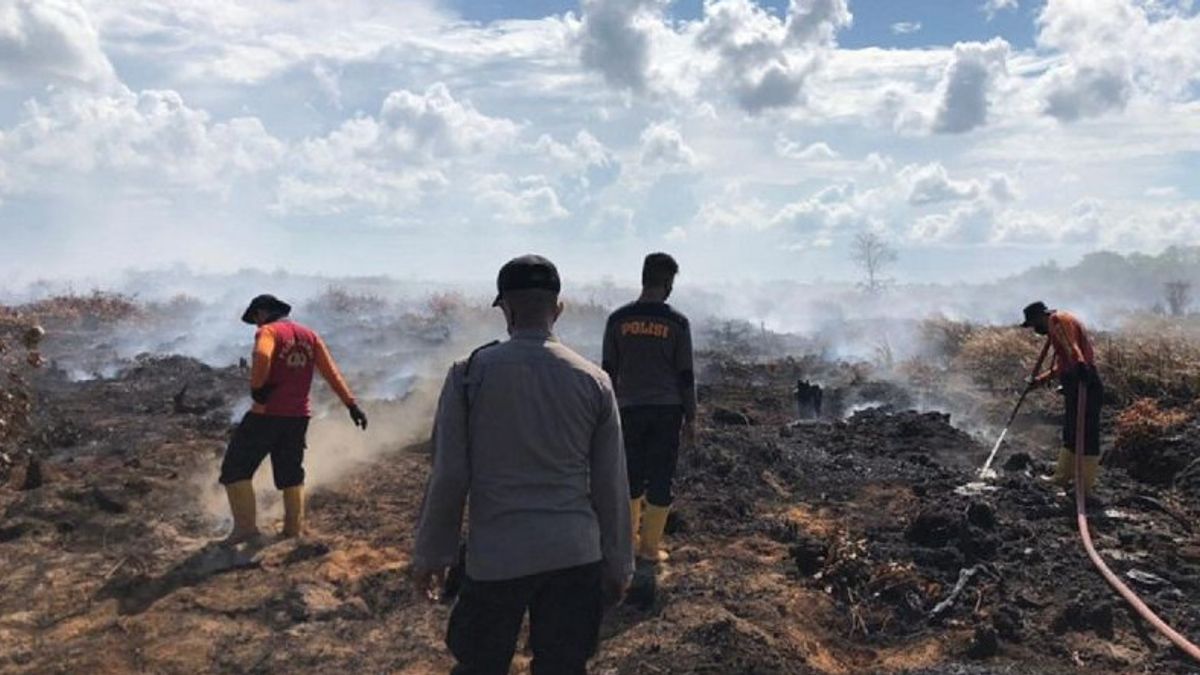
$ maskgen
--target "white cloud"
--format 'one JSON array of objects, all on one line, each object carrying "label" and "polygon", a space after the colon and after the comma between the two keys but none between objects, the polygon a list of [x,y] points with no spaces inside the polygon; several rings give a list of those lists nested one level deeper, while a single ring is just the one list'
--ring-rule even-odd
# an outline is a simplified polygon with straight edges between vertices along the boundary
[{"label": "white cloud", "polygon": [[1181,192],[1177,186],[1153,186],[1148,188],[1144,192],[1145,196],[1156,199],[1176,199],[1182,196]]},{"label": "white cloud", "polygon": [[505,148],[516,138],[520,126],[508,119],[490,117],[477,111],[469,101],[460,101],[453,98],[445,84],[433,84],[423,95],[404,90],[393,92],[383,102],[379,116],[384,139],[403,151],[416,151],[428,155],[450,155],[494,151]]},{"label": "white cloud", "polygon": [[633,221],[635,213],[632,209],[621,206],[612,205],[600,209],[590,223],[591,228],[606,233],[613,233],[631,237],[635,232]]},{"label": "white cloud", "polygon": [[758,198],[745,194],[743,185],[739,182],[732,182],[722,188],[719,193],[703,203],[693,220],[694,226],[706,231],[722,230],[758,231],[771,227],[771,214],[768,205]]},{"label": "white cloud", "polygon": [[579,40],[581,58],[584,66],[599,71],[610,85],[640,93],[647,88],[655,30],[662,24],[661,10],[667,4],[663,0],[582,0],[583,24]]},{"label": "white cloud", "polygon": [[[377,117],[358,117],[347,120],[326,136],[307,139],[298,144],[280,185],[274,209],[277,214],[329,215],[363,209],[373,213],[412,206],[448,187],[456,161],[476,161],[493,156],[513,145],[520,131],[519,125],[505,118],[491,117],[479,112],[469,101],[455,99],[443,83],[431,85],[423,95],[404,90],[392,92],[384,99]],[[527,190],[505,203],[508,213],[513,213],[524,222],[530,219],[521,206],[540,196]],[[556,214],[557,195],[547,212]]]},{"label": "white cloud", "polygon": [[294,148],[288,168],[281,177],[272,210],[279,216],[304,215],[333,215],[363,211],[374,213],[412,207],[429,195],[437,193],[448,187],[449,180],[438,164],[419,163],[400,154],[388,138],[395,135],[386,125],[371,117],[359,117],[347,121],[326,136],[304,140]]},{"label": "white cloud", "polygon": [[370,220],[375,215],[414,207],[427,197],[446,191],[449,187],[449,180],[441,171],[424,169],[396,171],[364,163],[347,162],[339,164],[310,164],[280,177],[275,201],[271,206],[271,212],[278,216],[326,216],[361,213]]},{"label": "white cloud", "polygon": [[83,0],[112,53],[155,62],[155,66],[174,69],[182,80],[195,81],[221,80],[240,83],[256,83],[279,74],[299,64],[351,62],[374,58],[399,44],[445,26],[449,18],[434,0],[256,0],[252,4],[234,0],[171,0],[167,2],[147,2],[143,0]]},{"label": "white cloud", "polygon": [[918,21],[907,21],[905,22],[901,22],[893,23],[890,28],[891,32],[896,35],[906,35],[918,32],[922,29],[922,23]]},{"label": "white cloud", "polygon": [[894,160],[889,156],[876,152],[872,152],[863,160],[863,164],[866,169],[873,173],[882,174],[890,172],[894,164]]},{"label": "white cloud", "polygon": [[663,235],[663,239],[670,242],[682,242],[688,240],[688,231],[680,226],[675,226]]},{"label": "white cloud", "polygon": [[[451,238],[466,236],[483,249],[515,237],[543,243],[603,232],[647,247],[678,226],[700,256],[722,236],[747,275],[791,275],[763,251],[781,246],[839,247],[862,226],[932,245],[954,243],[956,254],[989,263],[993,246],[1036,246],[1048,256],[1076,255],[1082,246],[1149,247],[1195,240],[1197,205],[1182,186],[1200,146],[1200,19],[1177,3],[1154,0],[1049,0],[1038,14],[1036,47],[1011,47],[1000,40],[947,47],[838,49],[835,38],[851,19],[845,2],[798,0],[775,14],[752,0],[711,0],[694,20],[668,18],[668,0],[588,0],[581,15],[469,24],[445,15],[434,0],[165,0],[0,0],[0,87],[11,94],[0,103],[0,229],[15,223],[89,222],[99,233],[121,217],[91,217],[97,203],[113,214],[140,213],[152,201],[156,217],[204,229],[208,206],[295,236],[296,266],[332,270],[326,251],[370,248],[338,228],[404,224],[407,236],[440,252]],[[812,274],[839,275],[844,255],[814,256]],[[0,259],[20,263],[25,246]],[[864,3],[855,10],[877,23]],[[553,223],[553,228],[503,226]]]},{"label": "white cloud", "polygon": [[908,203],[914,205],[924,205],[950,201],[975,200],[981,193],[983,188],[978,181],[952,181],[945,169],[940,163],[935,162],[924,166],[908,166],[901,170],[899,178],[908,188]]},{"label": "white cloud", "polygon": [[1007,73],[1007,61],[1010,49],[1008,43],[1000,38],[995,38],[986,43],[973,42],[955,44],[953,56],[943,75],[939,90],[939,102],[932,124],[933,131],[940,133],[962,133],[981,126],[987,122],[993,87],[998,78]]},{"label": "white cloud", "polygon": [[1088,65],[1068,64],[1054,70],[1047,76],[1044,112],[1063,122],[1069,122],[1086,117],[1095,117],[1108,112],[1121,111],[1126,107],[1133,93],[1133,80],[1127,64],[1119,57],[1102,64]]},{"label": "white cloud", "polygon": [[983,202],[976,202],[971,204],[957,207],[948,213],[931,214],[920,218],[915,221],[910,232],[910,238],[924,243],[961,244],[984,244],[994,237],[995,215],[993,207]]},{"label": "white cloud", "polygon": [[1195,233],[1200,226],[1200,203],[1194,202],[1158,208],[1135,207],[1107,202],[1097,198],[1085,198],[1074,202],[1064,209],[1052,211],[1001,209],[988,203],[978,202],[957,207],[947,213],[924,216],[915,222],[909,233],[910,239],[927,244],[1004,245],[1024,245],[1044,248],[1065,245],[1124,250],[1160,250],[1169,245],[1194,244]]},{"label": "white cloud", "polygon": [[852,17],[844,0],[791,0],[785,21],[773,16],[752,0],[712,0],[704,4],[704,17],[697,30],[696,43],[701,49],[718,55],[718,64],[713,75],[729,90],[734,100],[747,112],[756,113],[772,108],[787,107],[803,101],[803,91],[806,79],[819,67],[822,53],[833,46],[837,31],[851,24]]},{"label": "white cloud", "polygon": [[47,188],[40,177],[65,171],[97,175],[98,180],[112,180],[123,174],[140,176],[147,188],[161,181],[199,191],[227,191],[240,176],[266,171],[278,165],[285,152],[285,145],[270,135],[256,117],[235,118],[225,122],[214,122],[206,112],[189,107],[175,91],[147,91],[136,93],[126,89],[110,95],[93,96],[80,93],[64,93],[53,97],[48,105],[29,103],[23,119],[12,129],[0,136],[0,156],[8,159],[22,176],[16,183],[27,191]]},{"label": "white cloud", "polygon": [[640,163],[646,167],[655,167],[670,170],[687,170],[696,166],[699,160],[696,153],[685,141],[677,124],[672,121],[665,121],[650,125],[641,133]]},{"label": "white cloud", "polygon": [[986,0],[980,8],[986,15],[989,22],[998,14],[1002,11],[1013,11],[1017,10],[1019,5],[1018,0]]},{"label": "white cloud", "polygon": [[816,142],[806,145],[799,144],[781,135],[776,138],[775,147],[778,156],[786,158],[810,161],[815,160],[829,160],[836,159],[841,156],[825,142]]},{"label": "white cloud", "polygon": [[769,226],[777,228],[784,228],[807,245],[824,245],[836,237],[878,223],[856,201],[856,189],[852,183],[843,183],[824,188],[809,198],[787,204],[770,219]]},{"label": "white cloud", "polygon": [[527,176],[516,180],[504,175],[492,175],[483,178],[478,187],[478,199],[491,221],[521,225],[533,225],[561,219],[571,215],[560,203],[558,196],[544,176]]},{"label": "white cloud", "polygon": [[973,201],[987,199],[997,203],[1013,201],[1017,195],[1011,179],[1005,174],[997,172],[990,175],[986,180],[956,180],[951,178],[943,165],[937,162],[924,165],[909,165],[902,168],[897,175],[898,182],[906,196],[907,203],[914,206],[920,206],[957,201]]},{"label": "white cloud", "polygon": [[851,25],[853,17],[846,0],[790,0],[787,25],[789,37],[793,44],[806,45],[816,44],[823,45],[831,45],[834,41],[837,31]]},{"label": "white cloud", "polygon": [[579,130],[570,143],[560,143],[548,134],[541,135],[536,142],[529,147],[530,152],[539,157],[550,160],[561,170],[567,173],[581,175],[590,187],[601,187],[607,185],[617,178],[621,169],[620,163],[611,150],[587,130]]},{"label": "white cloud", "polygon": [[1191,12],[1183,5],[1134,2],[1130,0],[1050,0],[1037,16],[1039,48],[1059,52],[1062,56],[1044,76],[1041,85],[1044,112],[1064,123],[1123,111],[1139,94],[1167,101],[1194,100],[1200,76],[1200,50],[1194,47],[1200,40],[1200,16]]},{"label": "white cloud", "polygon": [[99,35],[84,7],[75,0],[0,0],[0,81],[35,83],[44,80],[80,83],[90,85],[111,85],[116,82],[111,63],[100,47]]},{"label": "white cloud", "polygon": [[987,195],[995,202],[1008,202],[1016,200],[1020,196],[1012,180],[1007,174],[997,172],[990,175],[987,182]]},{"label": "white cloud", "polygon": [[335,72],[326,65],[322,63],[316,63],[312,69],[312,74],[320,90],[325,96],[331,105],[340,111],[342,108],[342,94],[340,84],[340,73]]}]

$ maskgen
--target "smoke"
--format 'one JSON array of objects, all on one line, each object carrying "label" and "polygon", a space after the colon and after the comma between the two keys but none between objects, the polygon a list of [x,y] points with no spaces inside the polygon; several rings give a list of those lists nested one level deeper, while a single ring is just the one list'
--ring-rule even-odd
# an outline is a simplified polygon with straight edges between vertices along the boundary
[{"label": "smoke", "polygon": [[[336,278],[248,270],[232,274],[205,274],[178,267],[159,271],[128,272],[103,287],[131,298],[140,310],[135,317],[51,331],[43,353],[72,378],[110,377],[142,353],[187,355],[214,367],[228,367],[249,356],[254,329],[239,322],[240,313],[253,295],[269,291],[293,303],[293,317],[320,332],[373,420],[369,432],[356,430],[323,384],[315,385],[318,412],[311,424],[307,457],[308,485],[318,490],[429,436],[437,393],[448,366],[478,346],[505,336],[502,316],[490,304],[492,290],[488,285],[405,281],[382,277]],[[696,347],[750,360],[815,354],[831,362],[865,362],[875,365],[873,375],[909,392],[914,408],[952,413],[959,426],[989,433],[995,425],[993,410],[981,408],[978,397],[952,395],[973,387],[964,377],[940,382],[936,394],[902,367],[912,360],[943,366],[949,357],[921,329],[928,317],[995,325],[1015,325],[1026,303],[1039,299],[1078,314],[1093,328],[1119,328],[1130,316],[1151,311],[1161,301],[1164,282],[1177,279],[1200,286],[1200,249],[1178,249],[1156,257],[1095,254],[1071,269],[1044,265],[999,283],[895,286],[872,296],[847,283],[746,283],[715,288],[682,277],[672,303],[691,317]],[[603,282],[569,285],[564,297],[567,309],[557,328],[561,340],[596,362],[607,315],[614,307],[637,297],[636,287]],[[75,291],[79,280],[42,282],[0,292],[0,299],[10,305]],[[197,480],[205,511],[218,520],[228,512],[214,463]],[[267,517],[278,513],[277,497],[265,466],[256,479]],[[245,398],[230,406],[235,419],[250,405]]]},{"label": "smoke", "polygon": [[[348,475],[381,461],[387,461],[388,455],[401,452],[429,438],[441,384],[430,380],[424,380],[400,400],[367,402],[362,406],[371,421],[366,432],[354,426],[341,406],[327,406],[311,420],[308,435],[308,446],[305,452],[306,491],[311,493],[336,484]],[[215,462],[206,466],[194,479],[194,486],[199,493],[202,510],[212,522],[223,523],[229,520],[229,511],[223,488],[218,484],[219,468]],[[260,507],[259,525],[263,527],[282,515],[282,502],[274,486],[268,459],[255,475],[254,484]]]}]

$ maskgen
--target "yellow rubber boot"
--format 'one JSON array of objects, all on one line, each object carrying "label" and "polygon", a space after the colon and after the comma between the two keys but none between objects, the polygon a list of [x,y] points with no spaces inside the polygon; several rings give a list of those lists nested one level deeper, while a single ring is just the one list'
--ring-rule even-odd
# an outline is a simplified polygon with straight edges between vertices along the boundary
[{"label": "yellow rubber boot", "polygon": [[669,555],[661,547],[664,532],[669,512],[669,507],[661,507],[647,502],[642,517],[639,544],[637,548],[637,558],[654,563],[664,562],[669,559]]},{"label": "yellow rubber boot", "polygon": [[641,519],[644,500],[640,497],[635,499],[631,499],[631,509],[630,507],[633,542],[634,549],[637,550],[640,540]]},{"label": "yellow rubber boot", "polygon": [[283,489],[284,515],[283,537],[288,538],[301,537],[304,533],[304,517],[305,503],[303,486],[296,486]]},{"label": "yellow rubber boot", "polygon": [[1094,492],[1094,488],[1096,484],[1100,468],[1099,464],[1100,456],[1093,456],[1085,455],[1083,466],[1083,478],[1085,494],[1091,496]]},{"label": "yellow rubber boot", "polygon": [[1060,450],[1054,474],[1051,481],[1065,489],[1070,487],[1074,482],[1075,466],[1075,454],[1071,451],[1065,448]]},{"label": "yellow rubber boot", "polygon": [[260,534],[256,524],[256,499],[253,487],[252,481],[246,480],[225,485],[231,512],[233,519],[233,530],[224,542],[228,544],[237,544],[255,538]]}]

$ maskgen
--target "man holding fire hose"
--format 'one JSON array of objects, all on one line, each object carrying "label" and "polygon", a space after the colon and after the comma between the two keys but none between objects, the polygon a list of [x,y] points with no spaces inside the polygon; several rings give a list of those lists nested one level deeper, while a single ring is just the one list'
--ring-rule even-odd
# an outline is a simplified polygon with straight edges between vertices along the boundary
[{"label": "man holding fire hose", "polygon": [[[1075,452],[1081,446],[1083,450],[1083,484],[1086,493],[1092,493],[1099,471],[1100,445],[1100,417],[1104,393],[1104,388],[1096,368],[1094,351],[1086,329],[1077,317],[1065,311],[1049,309],[1043,301],[1030,304],[1025,308],[1022,326],[1048,338],[1047,349],[1052,349],[1054,354],[1051,369],[1031,377],[1030,386],[1049,385],[1056,377],[1061,384],[1066,398],[1063,432],[1063,447],[1060,451],[1052,481],[1066,489],[1074,483]],[[1083,439],[1078,438],[1081,395],[1083,399]]]}]

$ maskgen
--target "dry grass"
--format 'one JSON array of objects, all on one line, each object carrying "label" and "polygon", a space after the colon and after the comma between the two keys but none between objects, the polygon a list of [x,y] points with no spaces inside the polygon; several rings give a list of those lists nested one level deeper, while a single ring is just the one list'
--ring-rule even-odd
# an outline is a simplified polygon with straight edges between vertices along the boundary
[{"label": "dry grass", "polygon": [[1153,335],[1106,335],[1097,342],[1097,358],[1110,398],[1124,405],[1146,398],[1152,398],[1173,405],[1189,403],[1200,395],[1200,340],[1188,336],[1168,333]]},{"label": "dry grass", "polygon": [[[1168,321],[1155,324],[1140,324],[1139,329],[1093,335],[1098,366],[1105,383],[1108,400],[1122,406],[1129,405],[1140,399],[1149,398],[1174,406],[1186,404],[1200,397],[1200,335],[1180,329]],[[1028,331],[1015,328],[973,328],[951,323],[926,322],[924,330],[927,339],[948,354],[955,354],[951,368],[967,375],[979,386],[992,393],[1007,394],[1019,392],[1040,350],[1043,339]]]},{"label": "dry grass", "polygon": [[1116,433],[1113,458],[1119,463],[1123,460],[1137,456],[1160,445],[1163,439],[1181,432],[1195,416],[1193,412],[1188,410],[1163,408],[1156,399],[1144,398],[1136,401],[1120,412],[1116,418]]},{"label": "dry grass", "polygon": [[956,321],[940,316],[935,316],[922,321],[919,327],[919,333],[923,343],[931,354],[948,359],[952,359],[958,357],[972,337],[982,330],[986,330],[968,322]]},{"label": "dry grass", "polygon": [[957,355],[953,360],[953,368],[968,374],[975,383],[993,393],[1008,394],[1019,392],[1024,386],[1023,380],[1030,373],[1041,346],[1040,338],[1028,331],[1014,328],[980,328],[971,332],[963,341]]},{"label": "dry grass", "polygon": [[55,296],[25,305],[18,308],[19,314],[44,326],[49,330],[91,329],[138,317],[143,314],[143,310],[132,297],[122,294],[96,290],[84,295],[74,294]]},{"label": "dry grass", "polygon": [[375,295],[364,293],[356,293],[339,286],[330,285],[320,294],[306,304],[306,309],[315,314],[337,317],[356,316],[363,316],[380,310],[385,304],[383,300]]}]

